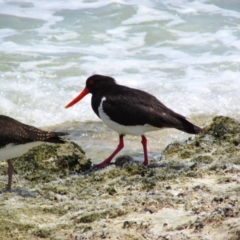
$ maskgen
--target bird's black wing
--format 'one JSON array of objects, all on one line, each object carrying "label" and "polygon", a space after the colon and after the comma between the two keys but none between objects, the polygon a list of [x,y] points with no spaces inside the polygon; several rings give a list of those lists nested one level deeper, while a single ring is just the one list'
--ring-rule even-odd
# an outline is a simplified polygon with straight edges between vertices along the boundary
[{"label": "bird's black wing", "polygon": [[130,92],[128,87],[121,86],[121,89],[114,88],[114,90],[111,94],[107,96],[107,101],[103,101],[103,110],[110,118],[112,120],[122,125],[132,126],[149,124],[155,127],[162,128],[176,128],[183,131],[191,133],[196,133],[197,127],[188,121],[187,121],[185,117],[173,111],[167,107],[156,98],[152,95],[140,90],[132,88]]}]

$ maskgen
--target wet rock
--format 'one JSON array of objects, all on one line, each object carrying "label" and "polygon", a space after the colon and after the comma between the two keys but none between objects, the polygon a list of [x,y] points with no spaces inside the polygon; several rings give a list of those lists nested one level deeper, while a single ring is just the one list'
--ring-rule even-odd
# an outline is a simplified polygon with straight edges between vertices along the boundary
[{"label": "wet rock", "polygon": [[126,164],[133,163],[134,161],[132,157],[128,155],[122,155],[118,157],[117,157],[115,161],[115,165],[121,167],[122,167]]},{"label": "wet rock", "polygon": [[[240,191],[240,123],[228,117],[220,117],[213,118],[211,123],[197,136],[193,136],[186,140],[172,143],[162,153],[158,162],[154,161],[149,166],[145,166],[128,156],[120,156],[115,163],[106,168],[93,171],[86,171],[90,168],[91,163],[80,148],[72,144],[60,149],[60,144],[50,151],[49,146],[40,149],[40,153],[30,152],[29,157],[15,160],[14,165],[19,174],[17,185],[36,193],[35,197],[24,197],[15,192],[0,194],[0,231],[2,239],[59,239],[63,240],[82,239],[163,239],[167,240],[174,239],[194,239],[205,240],[216,239],[223,240],[227,239],[234,240],[239,239],[240,227],[240,201],[239,197]],[[44,152],[44,157],[37,157]]]},{"label": "wet rock", "polygon": [[239,167],[235,167],[237,163],[239,166],[240,152],[240,124],[236,120],[226,117],[220,116],[214,118],[210,124],[204,128],[202,132],[198,135],[187,140],[182,142],[175,142],[167,146],[167,147],[163,152],[162,158],[167,161],[175,159],[181,159],[185,161],[194,162],[199,163],[198,168],[216,172],[226,172],[230,169],[236,168],[236,172],[239,172]]}]

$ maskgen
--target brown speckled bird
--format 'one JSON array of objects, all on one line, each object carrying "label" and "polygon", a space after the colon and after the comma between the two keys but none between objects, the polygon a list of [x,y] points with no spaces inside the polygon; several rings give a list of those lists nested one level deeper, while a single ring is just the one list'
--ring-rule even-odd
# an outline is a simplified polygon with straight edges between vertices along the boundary
[{"label": "brown speckled bird", "polygon": [[29,125],[20,122],[12,118],[0,114],[0,160],[7,160],[8,166],[8,179],[7,190],[11,190],[12,178],[13,173],[14,169],[10,159],[21,156],[33,147],[41,145],[45,142],[52,143],[64,143],[64,139],[60,138],[68,133],[60,132],[52,132],[44,131]]}]

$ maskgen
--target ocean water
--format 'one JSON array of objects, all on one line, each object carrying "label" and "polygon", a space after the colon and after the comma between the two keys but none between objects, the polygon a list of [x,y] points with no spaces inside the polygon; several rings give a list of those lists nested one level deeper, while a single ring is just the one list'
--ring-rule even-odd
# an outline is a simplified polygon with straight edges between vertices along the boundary
[{"label": "ocean water", "polygon": [[32,124],[38,127],[46,127],[69,123],[77,121],[98,120],[91,108],[89,95],[76,105],[68,109],[63,108],[72,99],[84,88],[86,78],[95,73],[112,76],[121,84],[144,90],[154,95],[170,108],[192,119],[204,118],[208,120],[215,115],[225,115],[239,119],[240,112],[240,0],[161,0],[91,0],[79,1],[71,0],[67,1],[59,0],[44,1],[16,0],[2,0],[0,6],[0,113],[13,117],[28,124]]}]

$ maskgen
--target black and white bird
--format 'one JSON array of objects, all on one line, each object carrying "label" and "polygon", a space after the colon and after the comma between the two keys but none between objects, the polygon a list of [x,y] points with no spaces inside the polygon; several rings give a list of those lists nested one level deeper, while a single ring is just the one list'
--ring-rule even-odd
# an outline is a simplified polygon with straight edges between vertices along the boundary
[{"label": "black and white bird", "polygon": [[40,145],[47,142],[50,143],[64,143],[64,139],[60,138],[63,136],[68,134],[67,133],[61,132],[52,132],[44,131],[29,125],[27,125],[7,116],[0,115],[0,160],[7,160],[8,166],[8,177],[7,190],[11,190],[12,178],[13,173],[14,169],[12,164],[11,159],[22,156],[25,153],[32,148]]},{"label": "black and white bird", "polygon": [[119,135],[119,144],[115,151],[106,159],[102,162],[95,165],[100,168],[105,167],[124,146],[123,136],[127,134],[141,136],[144,155],[144,165],[148,165],[147,142],[145,135],[146,132],[159,130],[163,128],[174,128],[192,134],[198,134],[201,130],[201,128],[191,123],[183,116],[175,112],[167,107],[152,95],[144,91],[117,84],[115,80],[112,77],[100,75],[93,75],[86,80],[86,86],[80,94],[65,107],[67,109],[82,99],[86,94],[91,93],[92,95],[91,104],[94,111],[101,120],[110,128],[116,131]]}]

